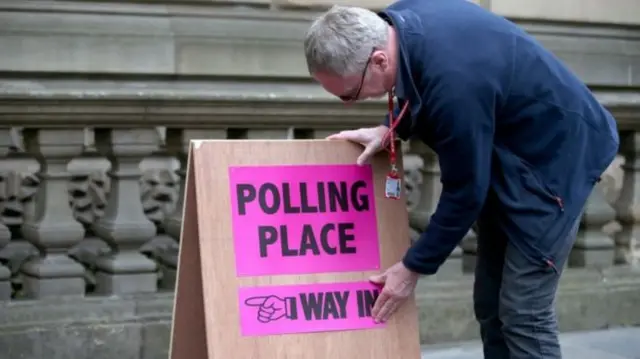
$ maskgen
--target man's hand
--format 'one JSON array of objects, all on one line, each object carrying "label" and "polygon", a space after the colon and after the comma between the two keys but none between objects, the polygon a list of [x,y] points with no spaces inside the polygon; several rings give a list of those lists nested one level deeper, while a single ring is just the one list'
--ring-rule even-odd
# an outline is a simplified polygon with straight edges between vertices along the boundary
[{"label": "man's hand", "polygon": [[389,128],[383,125],[371,128],[364,128],[353,130],[342,131],[336,134],[328,136],[327,139],[333,140],[340,139],[346,140],[360,144],[365,147],[362,153],[356,161],[358,165],[362,165],[368,163],[369,159],[383,148],[383,139],[388,132]]},{"label": "man's hand", "polygon": [[419,274],[412,272],[406,268],[402,262],[398,262],[387,270],[382,274],[371,277],[370,281],[376,284],[383,284],[384,286],[373,307],[372,312],[372,316],[377,323],[386,322],[391,316],[404,302],[408,298],[413,294],[419,278]]}]

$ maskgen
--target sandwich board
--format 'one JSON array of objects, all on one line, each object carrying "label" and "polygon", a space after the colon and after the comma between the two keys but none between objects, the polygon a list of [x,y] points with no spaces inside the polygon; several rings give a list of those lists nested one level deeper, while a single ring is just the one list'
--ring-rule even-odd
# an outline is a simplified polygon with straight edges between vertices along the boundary
[{"label": "sandwich board", "polygon": [[[170,348],[170,359],[279,359],[284,358],[307,359],[397,359],[420,359],[417,307],[413,296],[385,323],[375,323],[371,317],[371,308],[381,288],[369,282],[367,278],[398,262],[409,246],[408,219],[404,194],[400,200],[387,199],[384,194],[384,183],[389,167],[387,154],[379,153],[369,165],[359,166],[354,163],[363,148],[345,141],[313,140],[196,140],[190,142]],[[402,159],[398,158],[399,168],[402,174]]]}]

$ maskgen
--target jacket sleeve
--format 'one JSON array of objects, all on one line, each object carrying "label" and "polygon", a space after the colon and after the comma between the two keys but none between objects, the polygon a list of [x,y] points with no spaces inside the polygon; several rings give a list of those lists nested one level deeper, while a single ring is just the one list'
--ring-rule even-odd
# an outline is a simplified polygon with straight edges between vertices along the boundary
[{"label": "jacket sleeve", "polygon": [[[396,135],[403,141],[407,141],[411,136],[410,130],[411,126],[411,116],[409,112],[409,107],[401,119],[395,130]],[[397,103],[394,107],[393,112],[394,120],[400,114],[401,108]],[[390,123],[389,114],[387,113],[384,118],[383,125],[390,128]],[[404,104],[404,102],[401,103]]]},{"label": "jacket sleeve", "polygon": [[489,187],[491,174],[491,161],[494,131],[494,107],[496,92],[488,81],[484,80],[475,83],[457,73],[442,77],[429,91],[429,95],[423,97],[421,117],[430,123],[424,129],[432,132],[429,137],[435,139],[433,147],[438,156],[441,173],[442,192],[435,212],[431,217],[426,229],[408,251],[403,259],[403,263],[410,270],[424,275],[434,274],[468,232],[480,213]]}]

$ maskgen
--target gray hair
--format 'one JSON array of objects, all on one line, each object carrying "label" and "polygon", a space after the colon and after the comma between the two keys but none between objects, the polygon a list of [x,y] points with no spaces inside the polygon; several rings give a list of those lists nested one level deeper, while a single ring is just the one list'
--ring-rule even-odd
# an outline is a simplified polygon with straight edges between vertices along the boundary
[{"label": "gray hair", "polygon": [[388,23],[374,12],[364,8],[335,5],[329,10],[314,21],[306,33],[304,41],[304,48],[308,69],[311,74],[321,71],[340,76],[353,75],[362,71],[369,56],[374,48],[382,49],[386,47],[388,36]]}]

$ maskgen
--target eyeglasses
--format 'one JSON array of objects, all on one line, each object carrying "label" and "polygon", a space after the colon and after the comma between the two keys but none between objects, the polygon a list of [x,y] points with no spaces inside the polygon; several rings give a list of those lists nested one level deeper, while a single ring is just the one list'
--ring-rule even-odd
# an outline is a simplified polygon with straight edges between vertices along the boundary
[{"label": "eyeglasses", "polygon": [[355,95],[345,95],[339,96],[340,99],[345,102],[349,102],[356,101],[358,98],[361,92],[370,62],[375,49],[373,49],[370,54],[365,65],[365,67],[363,71],[359,85],[356,90]]}]

